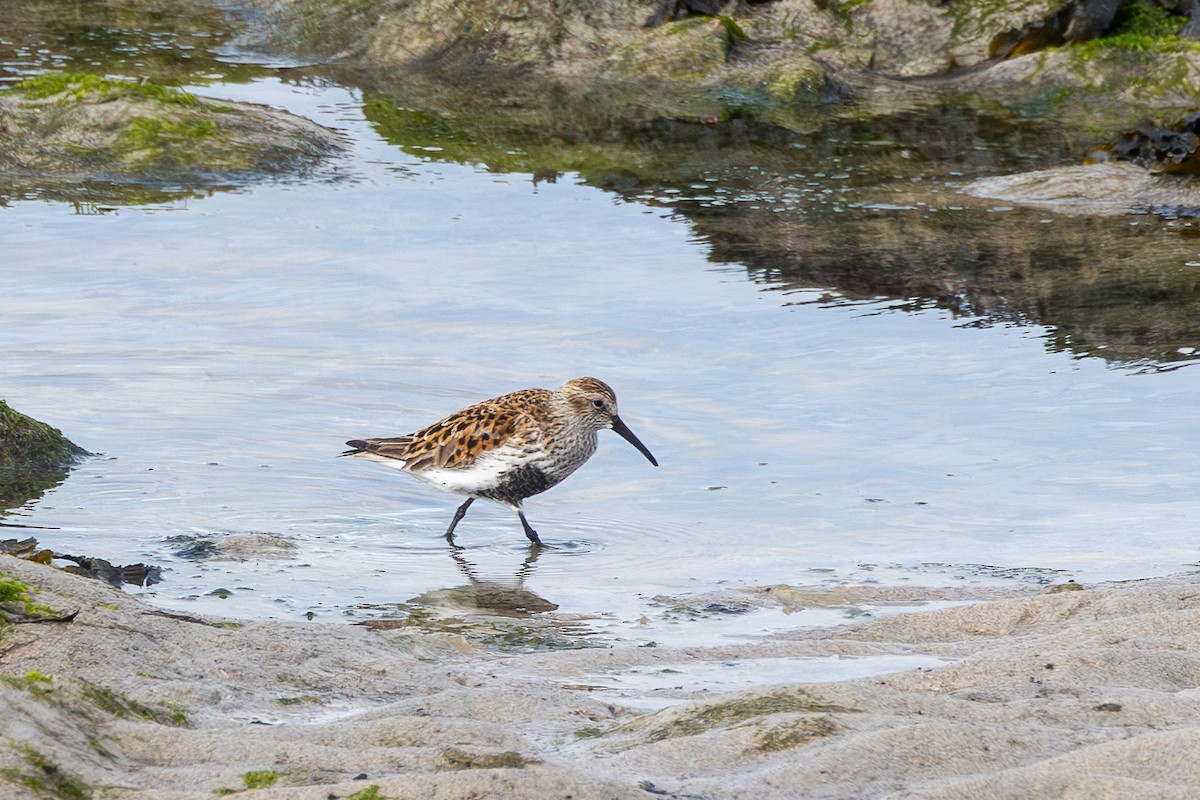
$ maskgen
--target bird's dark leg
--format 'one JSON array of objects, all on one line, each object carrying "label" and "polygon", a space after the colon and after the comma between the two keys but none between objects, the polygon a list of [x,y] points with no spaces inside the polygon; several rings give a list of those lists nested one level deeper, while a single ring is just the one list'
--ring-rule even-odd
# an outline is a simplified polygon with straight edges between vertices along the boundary
[{"label": "bird's dark leg", "polygon": [[469,507],[474,501],[475,497],[469,497],[456,511],[452,520],[445,534],[447,541],[452,545],[454,544],[453,537],[453,533],[457,525],[465,515]]},{"label": "bird's dark leg", "polygon": [[518,504],[514,509],[523,527],[525,534],[534,546],[541,547],[543,544],[535,530],[530,525],[525,517],[522,509]]}]

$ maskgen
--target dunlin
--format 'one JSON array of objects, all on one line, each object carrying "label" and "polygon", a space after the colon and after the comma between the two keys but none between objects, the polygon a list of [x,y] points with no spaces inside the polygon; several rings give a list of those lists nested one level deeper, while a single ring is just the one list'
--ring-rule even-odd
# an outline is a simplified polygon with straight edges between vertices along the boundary
[{"label": "dunlin", "polygon": [[341,455],[368,459],[411,474],[443,490],[467,496],[467,500],[456,510],[445,536],[453,544],[453,532],[475,499],[481,498],[509,505],[516,513],[529,540],[539,547],[542,542],[523,514],[522,501],[560,483],[590,458],[597,448],[597,432],[608,427],[630,442],[656,467],[656,459],[618,416],[615,393],[607,384],[593,377],[573,379],[556,390],[528,389],[506,394],[468,407],[414,433],[398,437],[349,440],[346,444],[352,448]]}]

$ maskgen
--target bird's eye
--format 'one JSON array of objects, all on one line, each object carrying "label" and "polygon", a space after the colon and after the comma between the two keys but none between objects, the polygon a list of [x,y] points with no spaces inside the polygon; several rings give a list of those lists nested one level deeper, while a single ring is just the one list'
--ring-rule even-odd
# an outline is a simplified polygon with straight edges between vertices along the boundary
[{"label": "bird's eye", "polygon": [[604,409],[604,400],[597,398],[592,401],[593,406],[597,409]]}]

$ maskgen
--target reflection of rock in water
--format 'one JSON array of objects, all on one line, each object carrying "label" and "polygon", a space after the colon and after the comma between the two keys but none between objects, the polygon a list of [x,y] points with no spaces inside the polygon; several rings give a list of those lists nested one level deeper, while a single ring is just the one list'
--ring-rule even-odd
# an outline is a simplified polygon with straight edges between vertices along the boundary
[{"label": "reflection of rock in water", "polygon": [[65,438],[59,430],[10,408],[4,401],[0,399],[0,510],[21,505],[39,497],[46,491],[60,484],[66,477],[71,467],[90,454]]}]

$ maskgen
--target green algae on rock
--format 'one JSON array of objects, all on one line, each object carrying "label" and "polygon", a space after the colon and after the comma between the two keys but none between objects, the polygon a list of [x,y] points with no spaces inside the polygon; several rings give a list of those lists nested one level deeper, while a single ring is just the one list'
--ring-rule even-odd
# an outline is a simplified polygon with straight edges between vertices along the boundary
[{"label": "green algae on rock", "polygon": [[91,789],[76,776],[31,747],[26,746],[19,751],[24,757],[24,765],[0,768],[0,779],[29,791],[36,793],[35,796],[84,800],[93,796]]},{"label": "green algae on rock", "polygon": [[[36,591],[17,578],[0,572],[0,623],[4,622],[8,617],[13,616],[23,619],[51,616],[53,613],[49,606],[36,602],[32,596]],[[29,684],[32,689],[36,681],[30,680]],[[30,672],[30,676],[37,674]]]},{"label": "green algae on rock", "polygon": [[615,74],[625,77],[653,76],[654,80],[661,80],[702,85],[715,81],[718,77],[739,37],[744,39],[745,35],[728,17],[728,25],[719,18],[692,18],[664,25],[618,49],[613,56]]},{"label": "green algae on rock", "polygon": [[[854,710],[835,703],[830,703],[802,689],[794,688],[756,694],[752,693],[735,696],[725,700],[689,703],[646,714],[620,726],[617,731],[642,733],[646,741],[659,741],[670,738],[696,736],[715,728],[737,726],[777,715],[820,715],[835,712],[848,713]],[[760,743],[763,749],[787,749],[807,740],[832,733],[834,726],[809,722],[797,723],[793,721],[764,733]],[[780,732],[788,728],[793,729],[791,735]]]},{"label": "green algae on rock", "polygon": [[106,179],[115,182],[160,182],[200,184],[306,171],[345,146],[335,133],[313,122],[263,106],[207,100],[174,88],[151,83],[109,79],[85,73],[43,73],[0,93],[0,180],[0,194],[21,194],[24,185],[78,184],[81,177]]},{"label": "green algae on rock", "polygon": [[444,750],[441,755],[445,769],[452,770],[491,769],[521,769],[530,764],[537,764],[542,763],[540,759],[526,757],[515,751],[491,752],[477,752],[469,751],[459,747],[451,747]]},{"label": "green algae on rock", "polygon": [[0,510],[22,504],[61,482],[65,477],[70,467],[90,453],[66,439],[59,430],[29,417],[9,407],[5,401],[0,400]]}]

